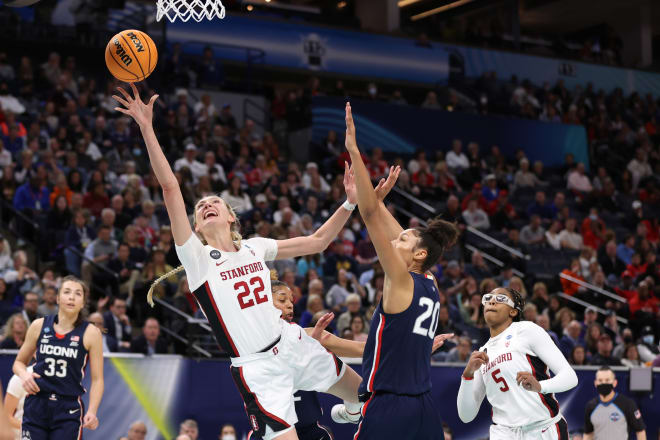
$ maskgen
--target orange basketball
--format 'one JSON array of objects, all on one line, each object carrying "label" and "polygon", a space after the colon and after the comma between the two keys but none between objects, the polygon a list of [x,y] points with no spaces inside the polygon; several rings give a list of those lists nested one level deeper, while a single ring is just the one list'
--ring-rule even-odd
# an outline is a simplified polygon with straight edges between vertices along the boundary
[{"label": "orange basketball", "polygon": [[156,47],[152,39],[145,33],[138,30],[125,30],[112,37],[107,45],[105,53],[105,58],[106,64],[111,74],[116,78],[122,81],[131,83],[141,81],[147,78],[153,71],[156,65],[158,56]]}]

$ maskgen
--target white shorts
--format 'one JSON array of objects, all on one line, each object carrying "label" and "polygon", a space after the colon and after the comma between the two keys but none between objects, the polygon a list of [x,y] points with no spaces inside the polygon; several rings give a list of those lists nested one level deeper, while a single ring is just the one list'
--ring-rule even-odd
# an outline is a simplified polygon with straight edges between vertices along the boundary
[{"label": "white shorts", "polygon": [[259,433],[264,440],[269,440],[292,429],[297,420],[293,396],[294,392],[299,390],[325,392],[341,379],[345,371],[346,367],[341,360],[321,346],[319,342],[312,338],[298,325],[281,320],[281,339],[275,346],[264,353],[257,353],[232,359],[231,374],[243,399],[250,424],[255,433]]},{"label": "white shorts", "polygon": [[569,440],[568,427],[564,418],[559,413],[559,415],[544,422],[525,427],[508,427],[501,425],[491,425],[490,430],[490,440]]}]

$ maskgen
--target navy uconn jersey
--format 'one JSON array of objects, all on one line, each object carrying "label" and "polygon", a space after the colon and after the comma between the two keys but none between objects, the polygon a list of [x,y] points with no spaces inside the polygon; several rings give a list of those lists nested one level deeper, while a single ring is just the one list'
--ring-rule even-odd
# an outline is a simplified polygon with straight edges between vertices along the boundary
[{"label": "navy uconn jersey", "polygon": [[295,409],[298,420],[295,426],[304,426],[314,424],[321,418],[323,412],[316,392],[312,391],[306,391],[298,390],[294,395]]},{"label": "navy uconn jersey", "polygon": [[359,395],[381,391],[390,393],[415,395],[427,392],[431,390],[430,371],[430,359],[440,308],[439,295],[432,276],[410,272],[414,282],[413,298],[409,308],[402,312],[395,314],[388,314],[383,311],[382,302],[378,304],[373,316],[367,342],[364,350],[362,380],[359,390]]},{"label": "navy uconn jersey", "polygon": [[45,316],[37,344],[36,361],[33,371],[41,376],[35,380],[40,389],[41,393],[75,397],[81,396],[85,391],[82,382],[88,358],[88,353],[83,344],[83,336],[89,323],[85,321],[65,335],[55,334],[54,325],[57,321],[57,315]]}]

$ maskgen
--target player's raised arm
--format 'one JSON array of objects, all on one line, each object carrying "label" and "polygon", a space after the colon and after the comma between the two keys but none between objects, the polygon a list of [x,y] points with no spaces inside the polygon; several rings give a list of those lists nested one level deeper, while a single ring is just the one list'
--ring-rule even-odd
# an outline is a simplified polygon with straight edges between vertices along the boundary
[{"label": "player's raised arm", "polygon": [[153,105],[159,95],[153,95],[147,104],[143,103],[135,85],[131,83],[133,97],[122,88],[117,88],[124,98],[113,94],[114,99],[124,106],[114,109],[132,117],[138,125],[145,141],[151,165],[158,181],[163,191],[163,197],[170,220],[174,240],[177,245],[182,246],[192,234],[192,229],[188,220],[184,202],[178,182],[158,142],[153,127]]}]

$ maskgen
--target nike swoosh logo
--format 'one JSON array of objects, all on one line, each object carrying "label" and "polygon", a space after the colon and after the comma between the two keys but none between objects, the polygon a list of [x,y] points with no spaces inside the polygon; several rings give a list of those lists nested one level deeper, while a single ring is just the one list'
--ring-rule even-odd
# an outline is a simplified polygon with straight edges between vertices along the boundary
[{"label": "nike swoosh logo", "polygon": [[300,330],[299,339],[301,339],[302,335],[302,333]]},{"label": "nike swoosh logo", "polygon": [[542,430],[542,433],[546,432],[549,428],[546,428]]},{"label": "nike swoosh logo", "polygon": [[79,409],[74,409],[76,410],[69,410],[69,414],[73,414],[79,411]]},{"label": "nike swoosh logo", "polygon": [[219,263],[216,263],[216,266],[219,266],[225,263],[227,260],[225,260]]}]

